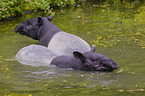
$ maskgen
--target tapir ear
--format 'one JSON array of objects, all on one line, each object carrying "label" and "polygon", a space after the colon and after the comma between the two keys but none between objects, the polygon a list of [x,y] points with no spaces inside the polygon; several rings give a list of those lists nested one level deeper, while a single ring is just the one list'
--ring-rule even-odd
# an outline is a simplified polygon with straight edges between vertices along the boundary
[{"label": "tapir ear", "polygon": [[53,15],[50,16],[46,18],[50,21],[52,21],[53,17]]},{"label": "tapir ear", "polygon": [[82,53],[76,51],[74,52],[73,53],[75,59],[80,59],[83,63],[85,60],[85,58]]},{"label": "tapir ear", "polygon": [[95,45],[92,45],[91,52],[95,52]]},{"label": "tapir ear", "polygon": [[38,19],[38,24],[41,25],[43,21],[41,16],[39,16]]}]

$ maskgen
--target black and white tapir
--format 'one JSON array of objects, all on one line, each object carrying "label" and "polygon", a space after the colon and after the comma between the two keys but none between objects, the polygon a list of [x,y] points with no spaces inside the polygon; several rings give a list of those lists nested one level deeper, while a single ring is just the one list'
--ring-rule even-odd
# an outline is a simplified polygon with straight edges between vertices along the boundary
[{"label": "black and white tapir", "polygon": [[48,17],[39,17],[30,19],[23,22],[17,25],[15,29],[15,32],[19,32],[20,34],[25,35],[32,38],[36,40],[39,40],[39,45],[42,45],[48,47],[48,49],[49,49],[53,51],[59,55],[64,55],[73,56],[73,54],[72,54],[74,51],[78,51],[82,53],[88,52],[91,49],[88,43],[79,37],[75,35],[68,33],[64,32],[61,30],[55,25],[51,22],[53,17],[54,16],[50,16]]},{"label": "black and white tapir", "polygon": [[[116,62],[105,56],[97,53],[94,53],[95,49],[95,48],[94,44],[90,50],[90,51],[83,53],[76,51],[73,52],[73,56],[62,55],[58,56],[56,53],[49,49],[43,46],[39,45],[31,45],[23,48],[17,53],[16,58],[19,62],[26,65],[30,64],[31,66],[41,66],[56,65],[57,67],[64,68],[71,68],[79,70],[92,71],[112,71],[119,68],[119,66]],[[37,63],[31,63],[36,61],[37,62],[39,61],[38,65],[35,64]],[[45,62],[45,65],[40,65],[43,64],[44,64]]]}]

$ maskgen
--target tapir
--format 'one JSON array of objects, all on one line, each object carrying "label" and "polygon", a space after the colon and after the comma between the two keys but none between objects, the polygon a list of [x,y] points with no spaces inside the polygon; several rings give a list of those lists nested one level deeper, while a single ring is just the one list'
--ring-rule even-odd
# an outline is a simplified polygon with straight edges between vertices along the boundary
[{"label": "tapir", "polygon": [[[77,70],[92,71],[112,71],[119,68],[119,66],[116,62],[109,58],[103,55],[98,53],[94,53],[95,49],[95,46],[93,45],[90,51],[83,53],[76,51],[72,52],[73,56],[62,55],[60,56],[56,54],[56,53],[49,49],[43,46],[39,45],[31,45],[23,48],[17,53],[16,58],[19,62],[23,64],[28,65],[28,64],[34,66],[43,66],[54,65],[61,68],[72,68]],[[36,63],[37,62],[39,63]]]},{"label": "tapir", "polygon": [[75,35],[68,33],[64,32],[61,30],[55,25],[51,22],[53,18],[53,16],[46,17],[42,17],[38,16],[40,17],[33,18],[25,21],[17,25],[15,29],[15,32],[19,32],[20,34],[25,35],[32,38],[32,39],[39,40],[39,45],[42,45],[48,47],[48,49],[52,50],[53,51],[59,55],[64,55],[73,56],[73,52],[76,51],[78,51],[82,53],[88,52],[91,49],[88,43],[79,37]]},{"label": "tapir", "polygon": [[91,50],[90,51],[83,54],[83,53],[76,51],[73,52],[73,56],[58,56],[53,59],[51,63],[52,64],[62,68],[71,68],[79,70],[92,71],[113,71],[114,69],[118,69],[119,67],[119,65],[115,62],[109,58],[101,54],[95,53],[94,54],[95,48],[95,46],[93,45]]}]

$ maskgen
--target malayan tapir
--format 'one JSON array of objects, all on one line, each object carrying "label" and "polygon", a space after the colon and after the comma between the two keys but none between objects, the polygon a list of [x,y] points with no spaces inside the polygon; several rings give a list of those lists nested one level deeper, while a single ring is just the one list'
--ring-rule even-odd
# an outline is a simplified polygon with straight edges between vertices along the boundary
[{"label": "malayan tapir", "polygon": [[20,34],[25,35],[32,38],[36,40],[39,40],[39,44],[45,46],[49,49],[53,51],[59,55],[64,55],[73,56],[73,54],[71,54],[75,51],[78,51],[82,53],[88,52],[91,49],[88,43],[79,37],[75,35],[68,33],[64,32],[57,27],[57,26],[52,23],[51,23],[53,16],[46,17],[42,17],[38,16],[40,17],[30,19],[23,22],[17,25],[15,29],[15,32],[19,32]]},{"label": "malayan tapir", "polygon": [[[43,66],[54,65],[61,68],[71,68],[79,70],[92,71],[112,71],[119,68],[119,65],[115,62],[109,58],[101,54],[95,53],[94,54],[95,48],[94,44],[90,50],[90,51],[83,53],[76,51],[73,52],[73,56],[68,56],[64,55],[58,56],[56,53],[49,49],[43,46],[39,45],[31,45],[23,48],[17,53],[16,58],[19,62],[26,65],[39,66]],[[39,63],[36,63],[37,62]]]}]

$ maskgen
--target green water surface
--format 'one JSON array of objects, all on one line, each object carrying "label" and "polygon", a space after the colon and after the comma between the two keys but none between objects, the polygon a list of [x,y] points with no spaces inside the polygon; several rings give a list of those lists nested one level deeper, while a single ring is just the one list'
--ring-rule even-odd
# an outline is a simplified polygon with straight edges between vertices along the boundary
[{"label": "green water surface", "polygon": [[131,3],[109,4],[94,4],[87,3],[81,6],[74,7],[70,7],[63,9],[58,10],[54,10],[56,13],[52,22],[62,30],[66,32],[74,34],[81,37],[91,45],[96,45],[96,52],[104,55],[114,60],[120,65],[119,69],[112,72],[90,72],[58,68],[50,67],[36,67],[23,65],[14,60],[17,52],[22,48],[31,44],[38,44],[38,41],[33,40],[30,38],[19,34],[14,32],[16,25],[28,19],[33,18],[39,16],[47,16],[43,13],[39,13],[27,14],[22,17],[17,18],[12,20],[8,20],[1,23],[0,28],[0,96],[144,96],[145,94],[144,90],[145,90],[145,2],[134,2],[136,3],[129,2]]}]

